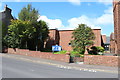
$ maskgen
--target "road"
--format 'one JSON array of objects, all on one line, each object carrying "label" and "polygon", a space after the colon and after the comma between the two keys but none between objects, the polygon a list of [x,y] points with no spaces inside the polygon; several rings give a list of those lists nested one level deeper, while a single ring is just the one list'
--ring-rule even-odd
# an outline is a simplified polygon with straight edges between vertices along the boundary
[{"label": "road", "polygon": [[100,71],[95,72],[83,71],[72,69],[67,69],[61,68],[46,64],[35,63],[28,61],[24,61],[19,59],[6,57],[2,57],[2,77],[5,78],[117,78],[118,76],[119,75],[115,73],[99,72]]}]

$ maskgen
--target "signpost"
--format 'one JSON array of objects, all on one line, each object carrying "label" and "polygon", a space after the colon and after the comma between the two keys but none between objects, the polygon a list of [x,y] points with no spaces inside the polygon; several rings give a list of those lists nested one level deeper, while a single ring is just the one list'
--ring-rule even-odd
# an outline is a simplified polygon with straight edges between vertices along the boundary
[{"label": "signpost", "polygon": [[52,50],[53,52],[57,51],[61,51],[62,47],[57,45],[53,46],[52,45]]}]

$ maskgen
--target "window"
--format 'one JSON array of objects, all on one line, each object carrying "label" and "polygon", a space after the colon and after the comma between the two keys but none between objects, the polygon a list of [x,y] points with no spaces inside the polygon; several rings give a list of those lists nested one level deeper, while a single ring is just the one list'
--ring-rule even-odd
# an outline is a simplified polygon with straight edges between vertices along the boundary
[{"label": "window", "polygon": [[70,46],[71,46],[71,43],[67,44]]}]

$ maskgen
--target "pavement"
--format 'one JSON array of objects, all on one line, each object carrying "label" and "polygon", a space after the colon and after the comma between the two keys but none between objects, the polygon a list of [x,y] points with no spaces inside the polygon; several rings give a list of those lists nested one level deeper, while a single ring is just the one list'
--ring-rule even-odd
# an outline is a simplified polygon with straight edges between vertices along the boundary
[{"label": "pavement", "polygon": [[62,62],[51,60],[38,58],[27,56],[20,55],[10,54],[2,54],[1,56],[3,57],[12,58],[24,61],[36,63],[40,64],[44,64],[53,66],[66,69],[71,69],[83,71],[94,72],[102,72],[109,73],[118,74],[118,67],[110,67],[106,66],[94,65],[87,65],[82,62],[76,63],[68,63]]}]

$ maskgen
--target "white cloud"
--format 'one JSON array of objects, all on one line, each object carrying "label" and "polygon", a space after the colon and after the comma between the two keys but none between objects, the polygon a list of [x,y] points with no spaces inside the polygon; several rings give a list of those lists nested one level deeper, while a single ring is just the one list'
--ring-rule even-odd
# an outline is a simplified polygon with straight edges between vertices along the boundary
[{"label": "white cloud", "polygon": [[92,28],[94,29],[95,28],[101,28],[100,25],[105,25],[106,26],[113,25],[113,13],[112,15],[113,11],[112,13],[112,7],[109,7],[108,9],[104,11],[104,14],[98,17],[92,18],[88,17],[90,16],[83,15],[79,17],[75,17],[70,19],[67,21],[68,23],[67,27],[66,25],[65,27],[60,19],[48,19],[48,17],[44,16],[40,16],[38,20],[38,21],[41,20],[42,20],[48,23],[49,28],[53,28],[51,29],[55,28],[62,29],[71,29],[69,30],[74,29],[79,26],[77,25],[80,24],[86,24]]},{"label": "white cloud", "polygon": [[74,5],[80,5],[81,3],[81,1],[79,0],[67,0]]},{"label": "white cloud", "polygon": [[101,28],[99,26],[95,25],[95,21],[94,23],[95,19],[87,17],[88,16],[83,15],[77,18],[70,18],[72,19],[68,20],[69,26],[70,27],[72,28],[73,26],[75,29],[75,25],[77,28],[78,24],[87,24],[89,27],[94,28]]},{"label": "white cloud", "polygon": [[59,28],[60,27],[64,27],[61,20],[59,19],[48,19],[48,17],[46,16],[40,16],[38,20],[38,21],[42,20],[46,22],[47,23],[49,28],[52,29]]},{"label": "white cloud", "polygon": [[98,0],[99,3],[102,3],[106,5],[111,5],[113,1],[114,0]]},{"label": "white cloud", "polygon": [[104,25],[113,24],[113,15],[111,14],[105,14],[96,19],[96,24],[103,24]]},{"label": "white cloud", "polygon": [[98,18],[97,17],[96,23],[99,24],[113,24],[113,7],[109,7],[108,9],[104,11],[104,14]]},{"label": "white cloud", "polygon": [[[101,3],[105,5],[112,5],[113,0],[69,0],[67,1],[75,5],[79,5],[83,2],[94,2]],[[90,6],[90,4],[87,5]]]},{"label": "white cloud", "polygon": [[108,9],[103,12],[105,13],[113,14],[113,7],[109,7]]},{"label": "white cloud", "polygon": [[104,14],[100,16],[95,18],[91,18],[85,15],[83,15],[79,17],[75,17],[68,20],[69,25],[67,26],[70,28],[76,28],[74,27],[79,25],[77,24],[82,24],[80,23],[85,24],[86,24],[92,28],[100,28],[99,24],[100,25],[106,25],[104,26],[108,25],[112,25],[113,23],[113,16],[112,7],[109,7],[108,9],[104,11]]}]

